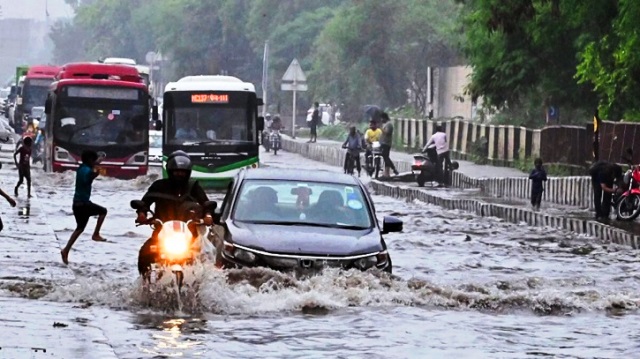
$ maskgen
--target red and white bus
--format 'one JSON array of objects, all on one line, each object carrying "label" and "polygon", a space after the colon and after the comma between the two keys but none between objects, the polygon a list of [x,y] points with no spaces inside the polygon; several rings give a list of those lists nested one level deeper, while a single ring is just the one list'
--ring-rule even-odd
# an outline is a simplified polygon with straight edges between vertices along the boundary
[{"label": "red and white bus", "polygon": [[[45,171],[59,172],[77,168],[81,162],[81,153],[88,149],[94,150],[105,157],[99,166],[101,175],[124,179],[129,179],[146,174],[148,169],[149,127],[149,119],[151,111],[151,103],[147,87],[135,67],[123,65],[92,63],[72,63],[63,66],[50,88],[45,107],[47,118],[45,129]],[[157,117],[157,109],[153,116]]]},{"label": "red and white bus", "polygon": [[44,106],[49,87],[60,70],[60,67],[47,65],[29,66],[16,102],[16,106],[14,114],[14,120],[20,125],[22,120],[26,120],[25,116],[29,116],[33,107]]}]

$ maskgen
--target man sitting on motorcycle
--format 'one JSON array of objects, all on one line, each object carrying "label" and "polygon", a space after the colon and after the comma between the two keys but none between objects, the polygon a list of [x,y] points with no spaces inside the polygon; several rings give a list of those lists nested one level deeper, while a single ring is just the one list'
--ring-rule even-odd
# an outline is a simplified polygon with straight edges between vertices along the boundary
[{"label": "man sitting on motorcycle", "polygon": [[[169,155],[166,167],[168,178],[156,180],[149,188],[141,200],[146,203],[148,210],[155,202],[154,217],[164,222],[174,220],[187,221],[192,218],[187,208],[195,203],[204,206],[208,199],[204,190],[197,181],[191,180],[192,163],[188,154],[182,151],[176,151]],[[146,241],[140,250],[138,260],[138,268],[141,275],[147,272],[150,266],[154,262],[155,256],[150,247],[155,245],[160,228],[156,228],[151,238]],[[147,210],[138,210],[136,223],[146,223],[147,219]],[[205,225],[213,224],[212,214],[205,210],[203,219]],[[197,236],[196,228],[191,228],[193,235]]]},{"label": "man sitting on motorcycle", "polygon": [[[371,155],[371,151],[373,142],[379,141],[383,131],[379,128],[376,119],[371,119],[369,129],[366,130],[364,135],[365,145],[365,157],[366,161],[367,161]],[[366,167],[371,166],[371,163],[366,162]]]}]

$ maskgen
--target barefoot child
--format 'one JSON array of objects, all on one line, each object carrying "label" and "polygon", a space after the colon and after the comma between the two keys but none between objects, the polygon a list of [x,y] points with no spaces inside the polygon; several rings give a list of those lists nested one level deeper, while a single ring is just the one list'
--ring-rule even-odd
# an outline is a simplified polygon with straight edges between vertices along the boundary
[{"label": "barefoot child", "polygon": [[76,184],[72,207],[77,226],[64,249],[61,252],[63,262],[68,265],[68,255],[74,243],[84,230],[91,216],[98,216],[96,227],[92,236],[92,240],[100,242],[106,241],[99,233],[107,213],[106,208],[91,202],[90,198],[93,180],[99,175],[94,166],[102,160],[100,159],[95,151],[88,150],[81,153],[82,163],[77,171],[76,178]]},{"label": "barefoot child", "polygon": [[[31,137],[25,137],[21,145],[17,149],[14,154],[14,161],[18,170],[19,180],[14,190],[14,193],[17,198],[18,194],[18,189],[26,178],[27,185],[27,189],[28,197],[31,198],[31,182],[30,165],[30,161],[32,153],[32,143],[33,141]],[[19,162],[17,158],[18,155],[20,155]]]}]

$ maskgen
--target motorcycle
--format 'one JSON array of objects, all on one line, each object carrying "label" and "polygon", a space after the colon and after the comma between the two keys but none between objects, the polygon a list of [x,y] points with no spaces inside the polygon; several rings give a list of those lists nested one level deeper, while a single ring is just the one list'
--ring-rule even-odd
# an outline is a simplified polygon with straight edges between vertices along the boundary
[{"label": "motorcycle", "polygon": [[[412,173],[415,177],[418,186],[423,187],[426,182],[434,182],[440,180],[439,176],[439,172],[437,169],[437,158],[438,156],[435,147],[427,148],[426,154],[421,153],[413,155],[414,159],[414,162],[411,166]],[[457,170],[460,164],[456,161],[451,161],[451,170]]]},{"label": "motorcycle", "polygon": [[[154,256],[149,269],[143,276],[143,280],[149,284],[154,284],[160,279],[167,269],[175,275],[175,284],[180,292],[184,282],[184,270],[187,265],[191,265],[198,260],[203,260],[207,252],[213,253],[213,246],[206,237],[206,228],[202,219],[196,219],[196,210],[189,210],[192,219],[186,221],[174,220],[163,222],[155,217],[154,213],[148,209],[145,203],[140,200],[134,200],[129,203],[134,210],[149,211],[153,216],[143,223],[137,223],[136,226],[149,225],[154,231],[153,235],[157,236],[155,243],[150,246],[150,253]],[[204,203],[204,208],[213,212],[218,204],[212,200]],[[137,261],[147,260],[139,257]],[[195,204],[199,209],[203,208]]]},{"label": "motorcycle", "polygon": [[[360,155],[360,151],[358,150],[347,150],[347,152],[345,161],[345,173],[351,175],[353,175],[353,173],[356,168],[357,164],[356,160],[358,159]],[[348,147],[344,146],[341,148],[345,149]]]},{"label": "motorcycle", "polygon": [[271,149],[273,149],[274,153],[274,155],[277,155],[277,151],[281,148],[281,138],[279,130],[272,130],[269,139]]},{"label": "motorcycle", "polygon": [[624,174],[624,182],[626,189],[618,196],[614,197],[616,216],[618,220],[627,221],[634,221],[640,214],[640,165],[634,165]]},{"label": "motorcycle", "polygon": [[381,146],[379,141],[372,142],[370,150],[366,157],[365,162],[366,171],[369,176],[377,179],[381,170],[383,159]]}]

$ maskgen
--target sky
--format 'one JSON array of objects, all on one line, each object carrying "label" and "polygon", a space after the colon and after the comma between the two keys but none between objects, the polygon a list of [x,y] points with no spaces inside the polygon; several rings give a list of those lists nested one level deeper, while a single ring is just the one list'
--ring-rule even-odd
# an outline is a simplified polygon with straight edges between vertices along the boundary
[{"label": "sky", "polygon": [[48,10],[51,21],[61,17],[73,17],[73,10],[62,0],[0,0],[0,6],[2,10],[2,14],[1,18],[28,18],[38,20],[46,20],[45,8],[47,2],[48,4]]}]

